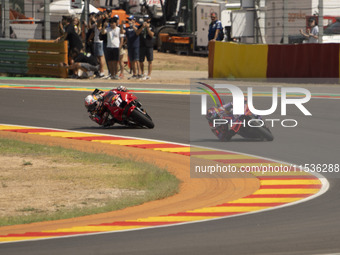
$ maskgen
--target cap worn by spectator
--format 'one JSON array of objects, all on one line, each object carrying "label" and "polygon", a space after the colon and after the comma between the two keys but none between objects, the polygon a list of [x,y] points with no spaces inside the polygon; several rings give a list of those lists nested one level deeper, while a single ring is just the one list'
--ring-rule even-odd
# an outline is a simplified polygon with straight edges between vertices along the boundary
[{"label": "cap worn by spectator", "polygon": [[118,19],[119,19],[119,16],[117,14],[112,17]]},{"label": "cap worn by spectator", "polygon": [[131,15],[126,19],[131,20],[135,20],[135,17],[132,15]]},{"label": "cap worn by spectator", "polygon": [[309,18],[309,22],[311,22],[315,21],[316,23],[316,19],[314,17],[310,17],[312,18]]},{"label": "cap worn by spectator", "polygon": [[109,23],[117,23],[117,19],[115,18],[111,18],[110,20],[109,18]]},{"label": "cap worn by spectator", "polygon": [[143,16],[144,21],[145,20],[148,20],[150,18],[149,15],[148,16],[147,14]]}]

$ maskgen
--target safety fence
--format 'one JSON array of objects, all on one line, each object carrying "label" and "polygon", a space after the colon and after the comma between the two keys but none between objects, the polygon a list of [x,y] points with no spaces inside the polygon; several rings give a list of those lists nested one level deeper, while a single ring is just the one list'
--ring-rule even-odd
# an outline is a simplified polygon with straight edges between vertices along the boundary
[{"label": "safety fence", "polygon": [[43,40],[22,40],[0,39],[0,73],[19,75],[30,75],[66,78],[67,76],[67,70],[62,67],[61,63],[68,63],[68,46],[67,41],[56,43],[55,41]]},{"label": "safety fence", "polygon": [[209,42],[209,78],[340,78],[340,44],[311,44],[279,45],[249,44],[243,44],[220,42]]}]

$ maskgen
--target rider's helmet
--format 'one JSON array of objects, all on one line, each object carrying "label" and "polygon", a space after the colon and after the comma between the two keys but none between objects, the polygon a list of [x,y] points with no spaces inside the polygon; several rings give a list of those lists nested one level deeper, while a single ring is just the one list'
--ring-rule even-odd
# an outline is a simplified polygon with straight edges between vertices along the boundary
[{"label": "rider's helmet", "polygon": [[213,120],[218,118],[217,109],[213,107],[213,108],[208,109],[206,116],[206,117],[208,120],[209,121],[213,121]]},{"label": "rider's helmet", "polygon": [[87,111],[92,111],[96,110],[96,109],[98,105],[98,101],[93,95],[89,95],[85,98],[84,102],[85,100],[85,107],[89,110]]},{"label": "rider's helmet", "polygon": [[118,91],[126,92],[127,90],[127,88],[123,86],[120,86],[118,87],[117,88]]}]

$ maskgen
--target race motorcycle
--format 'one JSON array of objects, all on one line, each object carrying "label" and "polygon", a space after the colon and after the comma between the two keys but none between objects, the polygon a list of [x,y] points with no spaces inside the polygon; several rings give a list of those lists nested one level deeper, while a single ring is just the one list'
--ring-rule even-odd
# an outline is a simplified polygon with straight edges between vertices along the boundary
[{"label": "race motorcycle", "polygon": [[106,92],[96,89],[92,92],[92,96],[93,95],[100,93],[104,99],[103,104],[108,109],[110,113],[108,117],[109,122],[113,123],[112,125],[116,123],[127,126],[136,126],[150,128],[150,129],[154,128],[154,124],[151,117],[147,113],[142,107],[142,104],[139,102],[137,97],[131,93],[127,91],[123,91],[115,89]]},{"label": "race motorcycle", "polygon": [[[237,134],[245,138],[250,139],[258,139],[270,141],[273,141],[274,137],[269,129],[265,124],[260,115],[254,115],[249,109],[247,104],[245,104],[245,115],[233,115],[232,113],[228,114],[222,111],[222,112],[215,111],[216,108],[212,108],[208,110],[207,117],[208,121],[213,133],[222,141],[229,141],[233,136]],[[214,119],[218,119],[220,121],[215,121],[215,127],[213,127],[214,123]]]}]

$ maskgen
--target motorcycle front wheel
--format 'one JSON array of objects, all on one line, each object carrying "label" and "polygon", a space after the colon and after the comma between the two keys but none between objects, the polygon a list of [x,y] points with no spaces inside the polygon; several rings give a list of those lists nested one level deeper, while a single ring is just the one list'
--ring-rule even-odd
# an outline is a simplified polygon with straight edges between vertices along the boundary
[{"label": "motorcycle front wheel", "polygon": [[273,141],[274,139],[273,135],[272,134],[268,128],[264,127],[260,127],[256,128],[258,133],[259,133],[262,138],[268,141]]},{"label": "motorcycle front wheel", "polygon": [[131,112],[130,117],[130,119],[138,125],[146,127],[151,129],[154,128],[154,124],[151,118],[147,113],[143,113],[136,109],[135,109]]},{"label": "motorcycle front wheel", "polygon": [[[273,134],[271,132],[266,126],[261,126],[261,123],[255,120],[252,123],[253,127],[251,127],[248,128],[252,131],[247,134],[248,138],[249,136],[250,135],[254,137],[252,138],[262,138],[263,140],[272,141],[274,140]],[[256,127],[253,126],[258,126]]]}]

